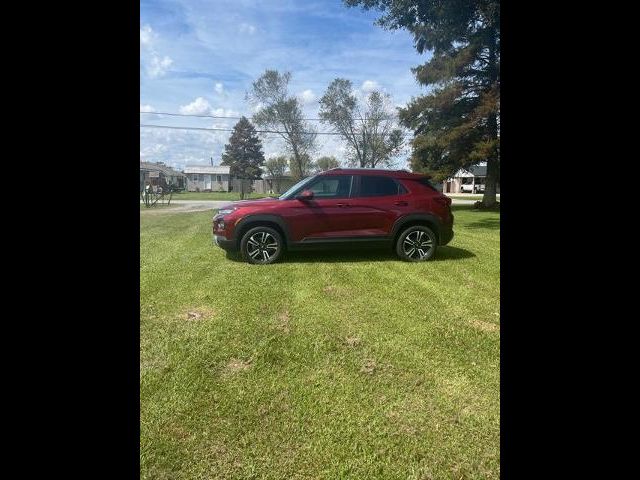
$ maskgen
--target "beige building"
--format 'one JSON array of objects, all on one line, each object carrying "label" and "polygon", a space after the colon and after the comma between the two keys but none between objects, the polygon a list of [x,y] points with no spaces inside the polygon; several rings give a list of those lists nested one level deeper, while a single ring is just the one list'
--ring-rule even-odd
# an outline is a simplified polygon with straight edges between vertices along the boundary
[{"label": "beige building", "polygon": [[230,179],[230,166],[194,165],[187,165],[184,171],[187,181],[187,190],[193,192],[200,191],[204,192],[219,191],[223,191],[228,192],[231,184]]}]

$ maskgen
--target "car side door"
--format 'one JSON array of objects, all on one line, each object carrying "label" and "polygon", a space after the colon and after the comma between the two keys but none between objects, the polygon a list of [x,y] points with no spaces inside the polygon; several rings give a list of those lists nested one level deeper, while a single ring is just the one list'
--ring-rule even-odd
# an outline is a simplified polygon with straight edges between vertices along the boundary
[{"label": "car side door", "polygon": [[372,175],[358,175],[355,184],[355,189],[349,202],[349,209],[352,226],[358,236],[376,236],[385,237],[389,235],[396,220],[400,217],[410,212],[413,208],[411,196],[405,187],[396,179],[390,176]]},{"label": "car side door", "polygon": [[312,199],[308,200],[293,199],[289,209],[290,215],[289,221],[293,242],[310,242],[328,240],[344,237],[346,231],[350,228],[348,204],[353,186],[353,175],[321,175],[303,188],[310,191],[314,194]]}]

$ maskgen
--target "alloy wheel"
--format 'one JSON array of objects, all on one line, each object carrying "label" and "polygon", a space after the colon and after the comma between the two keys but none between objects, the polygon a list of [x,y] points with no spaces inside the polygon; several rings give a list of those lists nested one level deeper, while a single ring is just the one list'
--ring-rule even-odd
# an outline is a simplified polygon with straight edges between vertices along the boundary
[{"label": "alloy wheel", "polygon": [[269,232],[263,231],[259,231],[250,236],[247,242],[247,255],[256,262],[269,262],[272,256],[276,254],[278,250],[278,242]]},{"label": "alloy wheel", "polygon": [[412,231],[404,238],[402,247],[405,255],[409,258],[415,260],[421,260],[428,257],[432,248],[434,247],[432,238],[424,231],[420,230]]}]

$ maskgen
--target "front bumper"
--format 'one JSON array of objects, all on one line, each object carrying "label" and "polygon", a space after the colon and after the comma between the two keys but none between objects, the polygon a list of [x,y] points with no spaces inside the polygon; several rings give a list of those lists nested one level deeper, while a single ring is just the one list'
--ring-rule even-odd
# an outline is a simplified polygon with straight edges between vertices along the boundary
[{"label": "front bumper", "polygon": [[218,214],[213,217],[212,234],[212,240],[215,245],[225,250],[229,251],[233,251],[237,249],[236,243],[233,239],[229,239],[228,226],[229,225],[225,225],[224,217]]},{"label": "front bumper", "polygon": [[225,250],[230,251],[234,251],[236,250],[236,246],[234,241],[226,239],[225,237],[218,236],[214,235],[213,238],[213,243],[217,245],[219,247]]}]

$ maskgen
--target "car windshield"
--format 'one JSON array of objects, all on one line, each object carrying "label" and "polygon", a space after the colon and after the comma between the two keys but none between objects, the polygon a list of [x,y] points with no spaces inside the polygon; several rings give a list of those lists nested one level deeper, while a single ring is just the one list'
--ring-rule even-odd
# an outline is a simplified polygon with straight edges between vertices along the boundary
[{"label": "car windshield", "polygon": [[301,180],[284,193],[279,197],[277,197],[281,200],[285,200],[289,199],[302,187],[308,183],[313,179],[315,178],[315,176],[311,176]]}]

